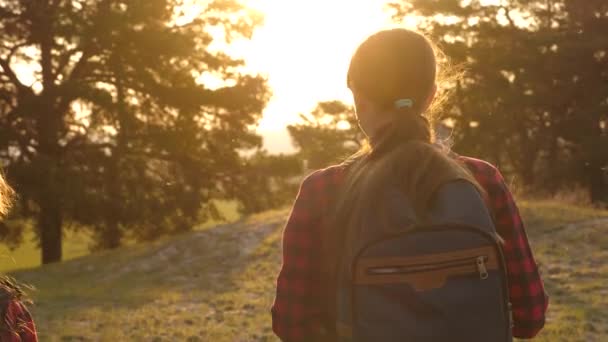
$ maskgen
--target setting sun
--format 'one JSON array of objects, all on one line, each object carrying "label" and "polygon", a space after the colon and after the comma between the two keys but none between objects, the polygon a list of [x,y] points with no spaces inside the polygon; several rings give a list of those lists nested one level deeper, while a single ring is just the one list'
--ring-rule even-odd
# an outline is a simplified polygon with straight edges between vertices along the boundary
[{"label": "setting sun", "polygon": [[337,0],[327,1],[319,0],[301,1],[258,0],[246,3],[252,8],[264,14],[265,20],[264,25],[257,29],[252,40],[237,46],[238,53],[244,56],[249,70],[267,75],[273,94],[259,127],[260,132],[283,131],[285,126],[297,120],[298,114],[308,112],[319,101],[336,99],[350,102],[350,95],[345,85],[345,77],[350,57],[356,47],[367,35],[390,25],[388,15],[384,10],[385,1],[378,0],[370,1]]}]

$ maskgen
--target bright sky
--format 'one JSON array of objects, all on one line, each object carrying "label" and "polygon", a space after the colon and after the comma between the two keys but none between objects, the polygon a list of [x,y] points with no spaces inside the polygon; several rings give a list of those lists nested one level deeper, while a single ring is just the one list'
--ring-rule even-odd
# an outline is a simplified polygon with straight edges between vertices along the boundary
[{"label": "bright sky", "polygon": [[297,120],[299,113],[307,113],[320,101],[337,99],[352,103],[350,93],[346,87],[346,74],[350,58],[358,44],[369,35],[390,25],[389,17],[384,11],[385,0],[250,0],[245,4],[265,14],[265,24],[257,29],[252,40],[238,45],[235,49],[244,56],[249,69],[266,75],[273,92],[273,96],[265,111],[259,130],[263,133],[270,133],[284,130],[287,125]]},{"label": "bright sky", "polygon": [[[259,127],[259,132],[268,133],[283,131],[287,125],[297,121],[299,113],[309,112],[320,101],[337,99],[352,104],[350,93],[346,86],[346,73],[351,56],[358,45],[368,36],[376,31],[395,26],[385,8],[387,0],[245,0],[246,5],[263,13],[265,17],[265,24],[257,29],[252,40],[231,48],[244,57],[249,69],[267,75],[274,95],[267,107]],[[405,20],[404,26],[415,29],[416,21],[413,17]],[[503,0],[481,0],[484,5],[496,4]]]}]

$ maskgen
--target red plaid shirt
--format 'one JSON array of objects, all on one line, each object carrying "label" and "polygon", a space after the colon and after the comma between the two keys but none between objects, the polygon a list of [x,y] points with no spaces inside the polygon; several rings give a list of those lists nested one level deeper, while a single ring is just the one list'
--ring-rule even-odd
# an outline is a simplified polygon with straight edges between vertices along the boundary
[{"label": "red plaid shirt", "polygon": [[[275,334],[285,341],[298,341],[313,337],[323,326],[325,302],[321,268],[322,262],[320,248],[324,217],[327,217],[330,200],[337,190],[345,174],[344,166],[335,166],[313,173],[304,180],[285,228],[283,239],[283,264],[277,280],[276,297],[272,308],[273,328]],[[513,333],[516,338],[532,338],[541,330],[544,325],[548,299],[533,256],[518,208],[499,171],[493,166],[483,161],[465,157],[458,157],[470,170],[475,178],[486,191],[488,203],[495,218],[497,232],[504,240],[504,253],[506,258],[509,286],[509,295],[512,306],[514,324]]]},{"label": "red plaid shirt", "polygon": [[0,342],[37,342],[38,340],[34,322],[30,314],[23,304],[16,300],[11,300],[6,307],[5,317],[3,317],[4,321],[0,323]]}]

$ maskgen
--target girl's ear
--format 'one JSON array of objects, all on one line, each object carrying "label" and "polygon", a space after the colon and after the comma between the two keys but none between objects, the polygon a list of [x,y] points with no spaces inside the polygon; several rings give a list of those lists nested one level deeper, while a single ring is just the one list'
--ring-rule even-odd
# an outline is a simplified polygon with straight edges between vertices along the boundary
[{"label": "girl's ear", "polygon": [[354,99],[357,114],[359,115],[363,113],[367,113],[370,109],[369,108],[369,103],[363,97],[359,96],[355,96]]},{"label": "girl's ear", "polygon": [[429,95],[424,104],[423,111],[423,112],[427,110],[431,105],[436,95],[437,91],[437,86],[438,85],[434,84]]},{"label": "girl's ear", "polygon": [[365,134],[369,136],[373,131],[375,126],[375,122],[374,117],[372,113],[373,111],[372,104],[363,96],[359,93],[353,89],[353,95],[355,106],[355,111],[358,124],[360,128]]},{"label": "girl's ear", "polygon": [[370,106],[369,102],[359,93],[356,90],[352,89],[352,93],[355,106],[355,110],[358,120],[361,120],[361,116],[365,116],[370,110],[369,106]]}]

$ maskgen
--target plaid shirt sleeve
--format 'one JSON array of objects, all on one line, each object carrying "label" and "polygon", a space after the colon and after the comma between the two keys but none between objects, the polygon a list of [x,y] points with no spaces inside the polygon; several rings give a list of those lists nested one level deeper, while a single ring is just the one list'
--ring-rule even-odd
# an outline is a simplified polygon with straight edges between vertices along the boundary
[{"label": "plaid shirt sleeve", "polygon": [[34,322],[29,312],[22,303],[16,300],[13,300],[8,303],[4,319],[4,325],[0,324],[0,341],[13,342],[37,342],[38,340]]},{"label": "plaid shirt sleeve", "polygon": [[460,157],[465,164],[472,172],[474,176],[487,193],[487,198],[490,208],[494,215],[497,232],[504,240],[503,248],[507,266],[509,293],[513,316],[513,336],[520,338],[532,338],[543,328],[545,321],[545,315],[548,305],[548,297],[545,291],[536,263],[534,259],[520,214],[512,195],[508,189],[500,172],[493,166],[485,162],[470,158]]},{"label": "plaid shirt sleeve", "polygon": [[317,337],[322,331],[326,303],[322,299],[325,294],[324,283],[321,270],[321,233],[323,217],[328,206],[332,189],[339,179],[338,166],[328,169],[317,171],[309,176],[303,181],[283,233],[283,261],[282,268],[278,276],[275,301],[272,308],[273,331],[283,341],[317,340]]}]

